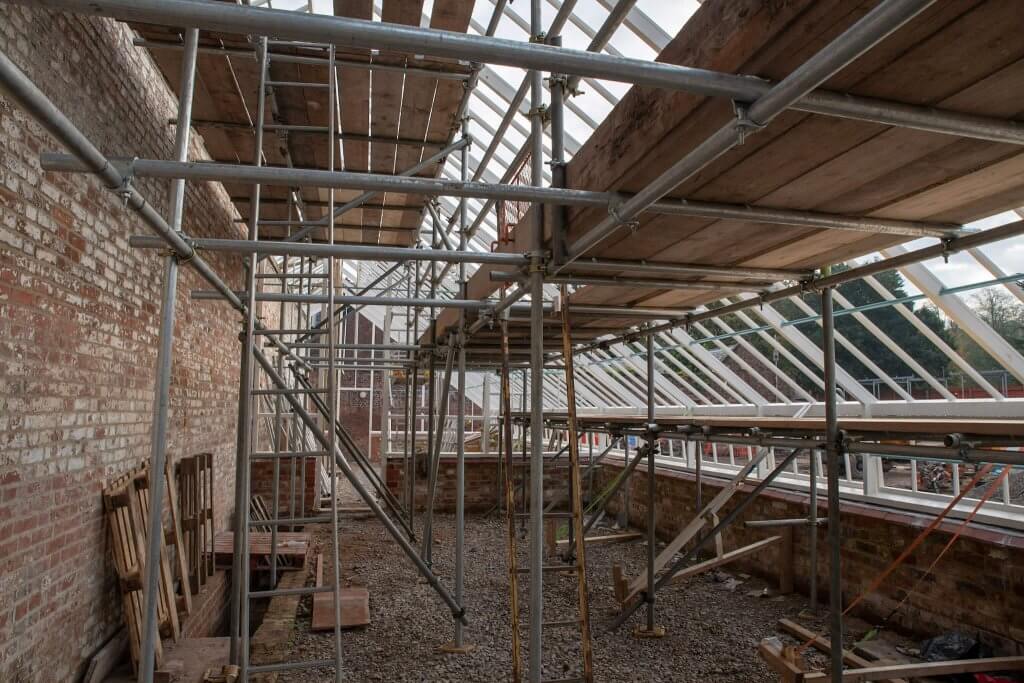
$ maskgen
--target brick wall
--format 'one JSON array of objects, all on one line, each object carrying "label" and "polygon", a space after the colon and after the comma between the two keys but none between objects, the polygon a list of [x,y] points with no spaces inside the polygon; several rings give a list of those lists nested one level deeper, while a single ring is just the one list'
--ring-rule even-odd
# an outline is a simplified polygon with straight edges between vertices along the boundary
[{"label": "brick wall", "polygon": [[[301,461],[297,462],[295,469],[295,516],[302,516],[311,512],[319,504],[317,486],[318,462],[325,462],[323,458],[306,458],[305,473],[305,493],[303,494]],[[261,495],[272,515],[273,487],[273,461],[262,460],[253,462],[251,473],[251,495]],[[291,503],[292,470],[288,459],[283,459],[280,464],[278,493],[279,517],[288,517]]]},{"label": "brick wall", "polygon": [[[465,459],[465,510],[472,512],[487,512],[497,505],[499,490],[504,501],[503,480],[499,480],[500,473],[499,460],[492,456],[472,456]],[[435,506],[436,511],[451,512],[455,510],[456,457],[445,457],[440,460]],[[565,466],[567,459],[563,456],[555,463],[547,463],[545,467],[545,500],[550,500],[555,496],[568,491],[568,471]],[[393,458],[388,460],[386,484],[392,493],[404,501],[407,495],[404,474],[404,460]],[[429,480],[425,467],[426,461],[420,458],[415,487],[416,507],[423,510],[428,500]],[[529,472],[529,467],[517,469],[517,477],[521,471]]]},{"label": "brick wall", "polygon": [[[162,268],[158,252],[128,249],[127,237],[148,230],[92,177],[42,173],[37,154],[61,148],[21,110],[0,94],[0,681],[74,680],[96,648],[121,625],[119,598],[109,560],[100,494],[104,481],[148,458]],[[176,101],[146,53],[131,45],[131,31],[118,23],[0,4],[0,49],[27,73],[101,150],[113,156],[171,157],[174,130],[165,123],[176,115]],[[179,283],[168,446],[172,457],[205,451],[215,453],[218,529],[223,529],[231,512],[239,323],[223,304],[189,302],[189,290],[205,286],[190,269],[183,267]],[[195,184],[188,186],[185,230],[193,236],[230,237],[235,213],[219,185]],[[138,186],[157,210],[166,215],[168,182],[139,180]],[[213,255],[211,265],[233,286],[241,286],[237,259]],[[194,138],[192,158],[204,157],[201,140]]]},{"label": "brick wall", "polygon": [[225,631],[228,621],[228,617],[230,577],[229,573],[223,570],[217,570],[212,576],[208,577],[199,594],[192,596],[192,613],[187,617],[182,625],[182,636],[189,638],[200,638],[221,636]]},{"label": "brick wall", "polygon": [[[1024,595],[1024,535],[982,526],[972,526],[960,537],[935,568],[934,572],[915,588],[891,625],[916,636],[929,636],[956,628],[979,634],[997,653],[1024,654],[1024,615],[1019,607]],[[844,501],[841,514],[843,601],[849,604],[935,518]],[[957,523],[945,523],[873,594],[860,604],[859,615],[874,621],[886,617],[915,583],[948,541]],[[722,534],[726,552],[776,533],[768,529],[747,529],[741,524],[744,520],[806,517],[809,509],[806,495],[769,488]],[[695,514],[696,482],[692,474],[658,469],[656,510],[658,536],[669,541]],[[642,463],[629,482],[630,522],[640,529],[646,525],[647,493],[646,468]],[[779,545],[775,544],[748,559],[733,565],[768,578],[777,578]],[[795,533],[794,552],[795,584],[798,591],[808,593],[810,569],[807,532]],[[828,571],[826,529],[819,529],[818,562],[820,600],[827,605]],[[621,462],[603,466],[594,489],[607,485],[621,469]],[[704,477],[701,496],[706,505],[725,481]],[[719,516],[723,517],[753,488],[749,486],[735,495]],[[617,513],[623,496],[615,496],[608,508]],[[827,516],[825,496],[820,497],[819,517]]]}]

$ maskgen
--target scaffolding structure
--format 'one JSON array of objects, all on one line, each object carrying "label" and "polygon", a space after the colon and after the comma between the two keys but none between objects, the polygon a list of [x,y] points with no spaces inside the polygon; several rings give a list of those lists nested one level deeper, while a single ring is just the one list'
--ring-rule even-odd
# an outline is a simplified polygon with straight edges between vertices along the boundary
[{"label": "scaffolding structure", "polygon": [[[192,292],[192,299],[226,301],[241,318],[231,655],[243,675],[326,666],[342,681],[339,570],[329,587],[250,591],[247,554],[250,471],[255,460],[273,461],[272,532],[315,522],[331,525],[334,567],[342,556],[336,483],[345,477],[452,613],[452,652],[466,652],[472,640],[464,586],[465,485],[467,402],[482,407],[479,429],[484,450],[490,448],[490,376],[501,370],[499,453],[511,465],[514,420],[523,428],[518,440],[528,458],[528,681],[543,682],[545,453],[551,429],[568,433],[575,512],[582,506],[581,476],[626,437],[644,441],[627,467],[646,461],[650,499],[654,499],[655,467],[715,468],[720,444],[729,450],[724,471],[759,479],[751,498],[770,485],[800,480],[815,497],[821,483],[834,521],[860,461],[865,496],[884,490],[884,458],[911,461],[915,487],[918,461],[1024,466],[1024,430],[1018,422],[987,433],[980,417],[1020,418],[1021,404],[1005,384],[998,386],[917,320],[908,304],[933,301],[1014,378],[1024,383],[1024,357],[954,295],[982,287],[1002,287],[1024,302],[1020,274],[1002,272],[983,249],[1024,234],[1024,220],[975,231],[960,224],[666,198],[671,191],[789,110],[982,140],[1024,145],[1024,130],[1019,122],[820,90],[821,84],[931,6],[931,0],[884,0],[779,82],[605,53],[620,24],[644,25],[632,2],[605,3],[611,10],[585,51],[561,47],[560,38],[576,3],[564,2],[545,30],[540,0],[531,0],[526,42],[494,37],[507,2],[495,0],[491,22],[476,35],[312,13],[312,2],[297,11],[193,0],[42,0],[47,7],[183,29],[181,44],[138,40],[140,47],[183,51],[174,159],[109,159],[5,56],[0,54],[0,85],[71,153],[41,155],[45,171],[93,174],[156,234],[132,236],[132,247],[165,252],[151,463],[153,507],[161,507],[178,267],[192,267],[213,289]],[[736,115],[635,194],[573,189],[566,182],[566,157],[579,147],[565,128],[580,82],[600,88],[602,79],[733,101]],[[640,215],[695,216],[933,240],[928,246],[886,246],[878,259],[840,271],[719,266],[591,257],[596,247],[635,224]],[[340,127],[338,69],[368,69],[407,77],[419,67],[345,61],[341,49],[406,53],[459,61],[449,71],[429,70],[429,78],[459,81],[464,90],[446,140],[389,138],[387,145],[418,148],[417,164],[355,170],[336,161],[346,142],[368,142]],[[189,161],[189,135],[194,125],[229,126],[191,118],[197,56],[200,30],[250,35],[260,74],[252,164]],[[249,660],[249,601],[283,593],[334,593],[334,657],[324,660],[262,664]],[[250,184],[247,239],[192,238],[181,231],[186,182]],[[381,378],[380,453],[402,463],[401,492],[395,495],[337,416],[345,377]],[[742,506],[725,516],[672,565],[656,554],[654,505],[648,505],[648,560],[614,626],[646,606],[644,634],[658,634],[656,595],[676,571],[738,515]],[[406,244],[350,242],[346,214],[414,194],[427,202],[400,208],[429,223],[425,245],[416,236]],[[881,307],[892,307],[955,366],[983,398],[971,399],[923,367],[864,314]],[[442,454],[456,455],[455,572],[450,588],[432,570],[433,519]],[[587,286],[716,292],[725,298],[695,307],[594,304],[573,297]],[[848,315],[907,366],[936,398],[919,398],[836,331],[835,319]],[[265,164],[264,134],[320,134],[327,157],[325,168]],[[828,525],[831,681],[843,677],[840,526]],[[290,126],[273,115],[276,91],[321,88],[328,104],[324,126]],[[153,527],[147,552],[145,627],[139,681],[152,682],[160,528]],[[506,96],[498,128],[473,118],[492,135],[473,171],[470,101],[481,83]],[[993,275],[985,282],[946,289],[922,261],[964,252]],[[497,183],[487,168],[524,107],[531,125]],[[246,259],[245,289],[236,292],[203,257],[215,251]],[[838,346],[852,353],[897,400],[883,400],[835,361]],[[171,213],[164,219],[132,183],[138,177],[171,181]],[[305,495],[308,462],[322,462],[329,508],[311,516]],[[322,83],[273,80],[271,64],[298,60],[327,72]],[[569,209],[601,209],[605,216],[580,237],[569,240]],[[498,296],[473,297],[470,266],[486,267],[488,281],[511,285]],[[874,276],[897,268],[922,294],[898,298]],[[854,280],[868,284],[880,301],[855,306],[838,288]],[[429,480],[426,512],[417,521],[415,481],[423,456]],[[522,68],[528,73],[514,93],[487,64]],[[746,340],[761,338],[795,369],[795,378]],[[579,442],[603,434],[604,453],[581,458]],[[585,527],[577,514],[573,531],[582,575]],[[509,236],[501,232],[505,212],[526,205]],[[871,422],[920,417],[913,432]],[[588,625],[582,630],[587,664],[574,680],[591,681]],[[514,370],[522,370],[519,411],[513,411]],[[775,307],[782,301],[799,308],[804,318],[788,318]],[[281,200],[286,218],[266,219],[262,211]],[[926,420],[951,414],[959,420],[954,431]],[[458,178],[421,175],[442,162]],[[378,329],[368,341],[357,337],[363,319]],[[261,196],[266,187],[287,188],[285,199]],[[661,48],[668,41],[648,26],[646,37]],[[401,230],[377,219],[374,235]],[[820,327],[820,346],[799,328]],[[576,317],[607,324],[574,327]],[[472,376],[482,377],[476,394],[466,382]],[[503,208],[495,225],[489,215],[496,204]],[[1007,491],[997,505],[1017,505]],[[511,327],[527,331],[510,344]],[[561,335],[546,335],[554,319]],[[338,205],[338,191],[355,195]],[[496,239],[510,250],[490,251]]]}]

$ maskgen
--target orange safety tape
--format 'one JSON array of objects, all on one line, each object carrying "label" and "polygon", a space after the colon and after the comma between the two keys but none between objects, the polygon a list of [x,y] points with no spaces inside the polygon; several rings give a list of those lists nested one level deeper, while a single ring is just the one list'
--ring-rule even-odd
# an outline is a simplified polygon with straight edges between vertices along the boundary
[{"label": "orange safety tape", "polygon": [[[843,610],[844,616],[868,595],[876,590],[924,541],[939,525],[955,507],[993,468],[994,464],[986,464],[978,471],[974,477],[960,492],[912,542],[905,550],[882,571],[862,593]],[[820,635],[816,634],[797,649],[797,653],[801,653],[814,643]]]},{"label": "orange safety tape", "polygon": [[1004,466],[1003,470],[997,478],[989,486],[970,513],[960,524],[947,543],[925,571],[915,582],[885,620],[887,622],[902,606],[909,598],[911,593],[916,590],[919,585],[932,571],[940,560],[962,534],[983,506],[1002,484],[1011,471],[1010,466]]}]

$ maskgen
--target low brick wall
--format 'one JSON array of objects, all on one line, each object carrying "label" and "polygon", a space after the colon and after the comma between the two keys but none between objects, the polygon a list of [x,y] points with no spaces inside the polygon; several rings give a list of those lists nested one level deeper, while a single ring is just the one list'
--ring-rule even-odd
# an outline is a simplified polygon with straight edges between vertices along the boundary
[{"label": "low brick wall", "polygon": [[[318,507],[317,472],[320,458],[306,458],[305,471],[305,493],[303,494],[301,463],[297,463],[295,470],[295,496],[296,516],[304,516]],[[273,491],[273,473],[274,463],[270,460],[253,461],[251,472],[251,495],[261,495],[272,515]],[[278,496],[280,517],[286,517],[291,503],[292,472],[289,459],[280,460]]]},{"label": "low brick wall", "polygon": [[183,636],[189,638],[200,638],[221,636],[225,629],[227,621],[231,581],[229,573],[223,570],[217,570],[207,581],[203,586],[199,594],[192,596],[192,612],[185,620],[182,627]]},{"label": "low brick wall", "polygon": [[[465,510],[472,512],[487,512],[497,504],[499,494],[504,498],[503,481],[498,456],[473,456],[465,458]],[[441,457],[435,505],[435,511],[451,512],[455,510],[456,457]],[[549,500],[560,492],[567,492],[568,472],[564,454],[556,461],[545,464],[545,499]],[[393,458],[388,461],[386,482],[390,491],[404,501],[406,492],[403,460]],[[425,458],[419,458],[415,488],[416,507],[421,510],[425,508],[429,491],[429,482]],[[517,467],[517,477],[521,471],[529,472],[529,467]],[[518,455],[515,462],[521,462]],[[552,456],[546,456],[550,462]]]},{"label": "low brick wall", "polygon": [[[968,528],[937,565],[933,573],[913,586],[947,543],[958,522],[942,524],[880,587],[863,601],[855,612],[869,621],[884,618],[910,590],[910,597],[889,624],[916,636],[927,636],[958,628],[980,636],[998,654],[1024,655],[1024,610],[1019,609],[1024,598],[1024,535],[981,525]],[[848,605],[935,518],[888,509],[872,505],[843,501],[841,512],[843,601]],[[675,536],[696,513],[696,482],[693,474],[659,468],[656,489],[657,532],[666,541]],[[745,520],[806,517],[809,511],[807,495],[769,488],[723,534],[725,551],[771,536],[773,530],[744,528]],[[640,464],[628,485],[630,523],[641,528],[645,526],[647,503],[646,467]],[[778,579],[780,545],[776,544],[733,565],[768,579]],[[807,531],[798,530],[794,540],[795,589],[806,594],[809,589],[810,563]],[[828,603],[828,567],[826,531],[823,526],[818,532],[819,599]],[[595,491],[608,484],[623,469],[621,461],[603,465],[595,483]],[[721,488],[726,480],[703,477],[702,496],[705,505]],[[719,516],[725,516],[754,488],[748,485],[734,495]],[[624,496],[617,494],[609,504],[610,511],[618,512]],[[819,517],[827,516],[825,496],[820,496]]]},{"label": "low brick wall", "polygon": [[[291,660],[287,646],[295,628],[296,614],[302,595],[281,595],[272,597],[260,624],[252,636],[250,647],[253,661],[259,664],[273,664]],[[277,589],[295,589],[305,586],[308,571],[304,568],[300,570],[284,572],[278,584]],[[274,683],[280,674],[274,672],[254,674],[250,679],[255,683]]]}]

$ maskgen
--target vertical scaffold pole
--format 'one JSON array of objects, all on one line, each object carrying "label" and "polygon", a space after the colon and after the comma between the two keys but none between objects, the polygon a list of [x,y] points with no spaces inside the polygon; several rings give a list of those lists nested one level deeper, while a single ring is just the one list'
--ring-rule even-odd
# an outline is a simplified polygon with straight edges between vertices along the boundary
[{"label": "vertical scaffold pole", "polygon": [[[427,465],[429,473],[429,482],[430,496],[433,496],[434,478],[434,459],[433,446],[435,439],[435,425],[434,416],[437,409],[436,358],[437,335],[436,308],[430,306],[430,344],[431,348],[428,363],[427,430]],[[432,501],[428,501],[424,514],[424,524],[421,555],[428,567],[432,566]],[[431,261],[428,268],[430,300],[436,299],[436,262]],[[431,248],[437,248],[438,244],[437,232],[439,227],[436,220],[431,216]],[[439,423],[438,428],[443,430],[443,423]]]},{"label": "vertical scaffold pole", "polygon": [[508,321],[503,318],[500,323],[501,327],[501,377],[502,451],[499,457],[504,458],[505,468],[505,491],[508,563],[508,575],[510,594],[510,613],[512,664],[512,672],[511,683],[521,683],[521,657],[516,544],[515,515],[516,510],[513,454],[513,436],[511,394],[511,380],[509,363]]},{"label": "vertical scaffold pole", "polygon": [[[417,464],[418,457],[417,450],[418,413],[420,394],[418,379],[420,360],[418,356],[412,370],[412,390],[413,394],[410,407],[411,426],[410,449],[409,494],[410,540],[414,540],[415,526],[416,492]],[[417,261],[414,265],[414,271],[412,276],[415,289],[415,298],[419,299],[421,288],[420,280],[421,272],[421,262]],[[412,329],[414,338],[418,340],[420,336],[419,323],[420,307],[416,305],[413,309]]]},{"label": "vertical scaffold pole", "polygon": [[[331,521],[333,565],[333,598],[334,626],[333,631],[335,682],[341,683],[343,679],[341,641],[341,575],[339,514],[337,484],[338,476],[337,453],[339,393],[338,388],[340,376],[336,369],[335,349],[338,344],[338,323],[334,318],[335,305],[334,296],[337,280],[344,280],[334,256],[328,258],[327,270],[328,298],[328,358],[327,371],[329,407],[328,415],[329,429],[328,443],[331,503]],[[336,47],[330,44],[329,49],[328,107],[329,125],[329,153],[328,162],[329,170],[334,171],[339,143],[337,136],[338,110],[338,97],[336,59]],[[328,201],[328,243],[333,245],[335,241],[335,193],[330,191]],[[372,379],[370,389],[372,394]]]},{"label": "vertical scaffold pole", "polygon": [[[412,472],[411,467],[410,439],[412,427],[411,423],[415,384],[412,380],[415,370],[405,369],[405,389],[403,449],[403,484],[406,490],[407,502],[407,515],[411,538],[413,527],[412,523],[413,517],[412,502],[409,485]],[[407,346],[413,344],[415,339],[411,324],[412,307],[406,305],[404,318],[405,324],[405,332],[404,339]],[[407,298],[412,299],[411,264],[407,262],[404,266],[405,292]]]},{"label": "vertical scaffold pole", "polygon": [[[458,345],[458,377],[456,435],[457,442],[456,485],[456,528],[455,551],[455,601],[465,608],[464,594],[465,494],[465,413],[466,371],[465,330],[466,316],[464,308],[459,310],[459,328],[455,338]],[[467,201],[464,196],[459,203],[459,251],[465,251],[467,247]],[[455,618],[455,640],[454,645],[457,652],[465,652],[463,625],[461,619]],[[464,146],[461,151],[461,180],[468,181],[469,152],[468,146]],[[466,263],[462,262],[459,266],[459,288],[461,297],[466,299],[467,277]],[[462,120],[462,132],[464,140],[469,134],[469,117]]]},{"label": "vertical scaffold pole", "polygon": [[840,435],[838,425],[833,303],[832,288],[824,288],[821,299],[822,315],[826,432],[828,516],[829,565],[830,632],[831,656],[830,667],[832,680],[842,680],[843,664],[843,630],[841,580],[841,536],[839,502],[839,465],[841,457]]},{"label": "vertical scaffold pole", "polygon": [[808,517],[809,527],[808,544],[809,566],[809,599],[811,612],[816,614],[818,607],[818,497],[817,484],[819,475],[816,449],[809,449],[809,513]]},{"label": "vertical scaffold pole", "polygon": [[[150,466],[150,514],[148,522],[144,585],[144,620],[138,678],[139,683],[151,683],[154,677],[156,641],[159,637],[157,626],[157,607],[159,600],[159,579],[161,550],[164,542],[162,517],[169,403],[178,266],[177,255],[165,256],[164,283],[161,305],[158,353],[156,363]],[[181,76],[181,87],[175,149],[177,161],[187,161],[190,132],[198,37],[198,29],[187,29]],[[177,179],[172,181],[170,193],[170,228],[181,232],[184,203],[185,180]]]},{"label": "vertical scaffold pole", "polygon": [[[530,276],[531,320],[530,372],[531,442],[529,501],[530,508],[529,551],[530,572],[529,605],[529,683],[542,683],[543,569],[543,354],[543,274],[544,270],[543,247],[543,212],[540,205],[534,205],[531,233]],[[534,70],[530,72],[531,90],[530,108],[531,120],[531,184],[536,187],[542,186],[544,165],[543,90],[542,72]],[[530,32],[532,41],[542,40],[541,0],[531,0]]]},{"label": "vertical scaffold pole", "polygon": [[657,453],[657,430],[655,400],[655,376],[654,335],[648,335],[646,339],[647,349],[647,449],[647,566],[647,584],[645,598],[647,605],[646,635],[651,636],[663,635],[664,631],[655,625],[655,569],[656,547],[656,480],[655,461]]},{"label": "vertical scaffold pole", "polygon": [[[566,188],[565,139],[565,126],[564,105],[566,94],[567,76],[552,74],[550,78],[550,120],[551,168],[552,188]],[[551,210],[552,223],[551,230],[552,262],[556,264],[565,261],[566,251],[566,228],[568,220],[567,207],[563,205],[552,205]],[[548,40],[551,45],[561,48],[562,42],[561,36],[553,36]]]},{"label": "vertical scaffold pole", "polygon": [[[247,409],[241,399],[245,392],[245,384],[250,360],[247,355],[244,343],[240,343],[239,371],[236,448],[235,497],[235,535],[233,539],[233,551],[231,577],[229,649],[229,660],[232,664],[240,666],[240,656],[241,636],[239,608],[242,600],[241,581],[241,566],[243,558],[241,543],[242,539],[238,524],[239,520],[238,510],[242,510],[245,504],[245,486],[242,479],[244,472],[240,465],[242,456],[236,455],[244,450],[243,440],[246,432],[241,426],[247,418]],[[239,335],[240,342],[244,340],[244,335]]]},{"label": "vertical scaffold pole", "polygon": [[[253,253],[247,257],[246,289],[247,304],[243,336],[244,376],[239,399],[243,406],[240,411],[238,460],[235,466],[242,471],[235,475],[242,491],[237,498],[239,505],[235,512],[235,540],[234,567],[238,567],[237,578],[238,606],[237,627],[240,644],[238,653],[239,677],[244,681],[248,680],[249,654],[249,570],[248,553],[250,469],[250,455],[253,443],[252,429],[253,419],[251,402],[254,377],[254,368],[252,359],[255,340],[254,333],[255,320],[257,255]],[[262,148],[267,95],[266,88],[268,65],[267,37],[259,38],[257,52],[260,68],[254,152],[254,167],[261,168],[263,160]],[[260,201],[261,185],[253,184],[250,202],[249,239],[254,242],[259,239]]]}]

